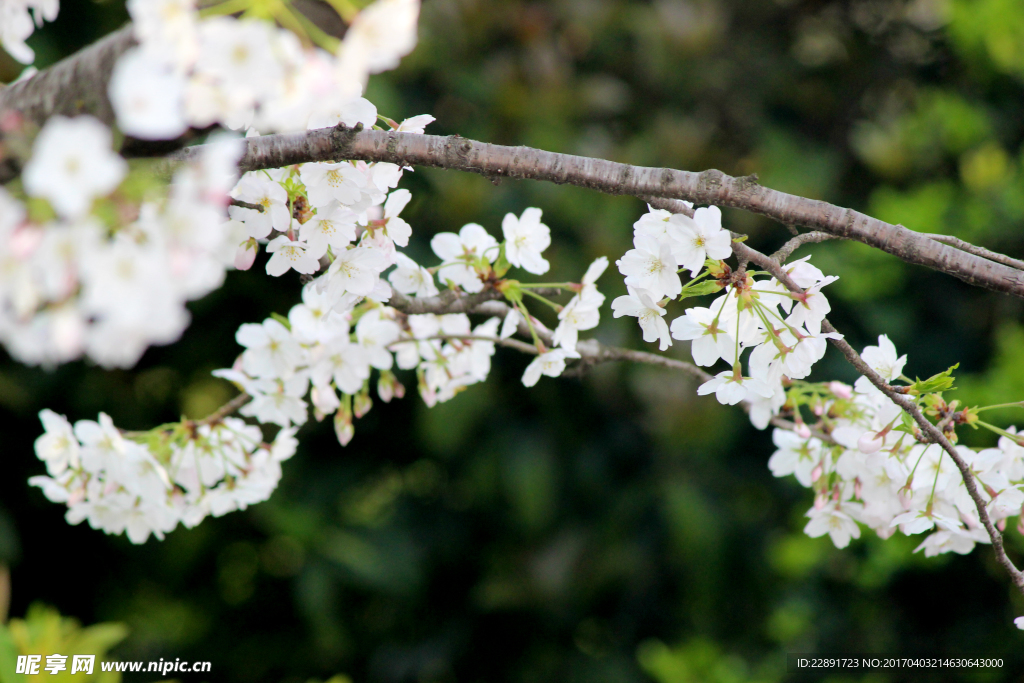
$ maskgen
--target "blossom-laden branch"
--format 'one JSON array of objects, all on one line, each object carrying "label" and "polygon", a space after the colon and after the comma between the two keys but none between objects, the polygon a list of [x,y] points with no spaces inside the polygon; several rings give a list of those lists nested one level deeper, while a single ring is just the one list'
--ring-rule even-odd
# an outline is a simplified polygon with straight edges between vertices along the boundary
[{"label": "blossom-laden branch", "polygon": [[[494,289],[471,295],[460,295],[448,290],[436,297],[412,298],[393,290],[388,305],[406,314],[430,313],[439,315],[455,313],[471,313],[505,318],[511,311],[509,305],[499,300],[503,296]],[[712,380],[712,375],[692,363],[654,353],[606,345],[596,339],[580,339],[575,347],[580,356],[578,366],[582,371],[595,365],[610,362],[631,362],[665,368],[682,372],[697,381],[704,383]],[[495,343],[533,355],[539,352],[535,346],[508,339],[501,340],[489,339]],[[796,423],[774,414],[769,421],[772,426],[789,431],[796,431]],[[835,443],[830,436],[816,429],[811,429],[812,435],[826,443]],[[551,333],[547,330],[534,327],[534,331],[546,343],[551,344]],[[525,321],[520,321],[518,332],[525,337],[529,337],[531,333]],[[742,401],[739,405],[747,414],[751,409],[750,401]],[[543,295],[550,295],[549,290],[537,289]]]},{"label": "blossom-laden branch", "polygon": [[[892,386],[868,364],[846,340],[837,335],[829,339],[856,370],[912,418],[930,442],[937,444],[947,453],[959,470],[966,488],[977,510],[979,519],[990,539],[998,562],[1003,566],[1016,586],[1024,593],[1024,575],[1006,554],[1002,535],[991,521],[985,501],[981,495],[971,468],[940,428],[928,420],[916,402]],[[745,258],[768,271],[794,294],[800,295],[805,292],[781,267],[776,260],[738,242],[733,248],[740,258]],[[821,327],[826,333],[838,333],[826,318]]]},{"label": "blossom-laden branch", "polygon": [[[840,238],[859,241],[891,254],[907,262],[941,271],[974,285],[1024,298],[1024,272],[983,255],[948,246],[930,237],[827,202],[790,195],[758,184],[755,177],[731,177],[717,170],[694,172],[636,166],[586,157],[548,152],[526,147],[511,147],[479,142],[456,136],[437,136],[347,128],[341,125],[297,134],[265,136],[247,139],[248,148],[239,165],[242,171],[281,167],[302,163],[346,159],[447,168],[480,174],[487,177],[531,179],[590,188],[609,194],[682,199],[698,203],[737,208],[770,217],[783,224],[802,226]],[[192,147],[177,154],[178,159],[191,157]]]},{"label": "blossom-laden branch", "polygon": [[[493,177],[527,178],[582,186],[613,194],[666,197],[737,208],[768,216],[788,226],[803,226],[838,237],[856,240],[890,253],[910,263],[932,268],[985,288],[1024,297],[1023,262],[957,240],[953,247],[942,244],[957,238],[936,239],[835,205],[784,193],[759,185],[754,176],[735,178],[713,169],[698,173],[662,168],[642,167],[521,147],[508,147],[473,141],[457,136],[440,137],[406,133],[347,129],[343,126],[296,134],[266,136],[249,140],[249,151],[242,163],[242,170],[280,167],[303,162],[348,159],[451,168]],[[89,113],[108,123],[115,119],[105,91],[115,61],[135,43],[130,25],[110,35],[26,81],[0,90],[0,112],[17,112],[39,126],[54,114]],[[6,183],[17,169],[8,169],[0,181]]]}]

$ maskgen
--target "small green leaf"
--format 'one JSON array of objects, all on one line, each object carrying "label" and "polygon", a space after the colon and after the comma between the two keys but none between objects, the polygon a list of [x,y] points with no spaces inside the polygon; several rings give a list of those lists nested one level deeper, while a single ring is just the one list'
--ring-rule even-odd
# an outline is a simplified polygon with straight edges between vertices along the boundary
[{"label": "small green leaf", "polygon": [[908,389],[908,393],[912,395],[919,395],[940,392],[949,390],[953,388],[954,378],[952,375],[953,370],[957,369],[959,364],[957,363],[946,370],[931,377],[925,380],[916,379],[914,383]]},{"label": "small green leaf", "polygon": [[691,297],[701,296],[716,293],[722,290],[719,281],[712,280],[697,283],[690,287],[684,288],[679,297],[680,300]]}]

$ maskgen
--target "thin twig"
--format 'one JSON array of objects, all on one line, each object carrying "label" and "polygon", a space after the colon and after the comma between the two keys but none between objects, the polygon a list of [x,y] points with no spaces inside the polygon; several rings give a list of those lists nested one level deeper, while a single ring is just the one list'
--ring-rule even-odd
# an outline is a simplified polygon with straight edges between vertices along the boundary
[{"label": "thin twig", "polygon": [[937,234],[925,234],[923,235],[937,241],[947,244],[961,250],[1016,269],[1024,270],[1024,261],[1012,258],[1007,256],[972,244],[953,236]]},{"label": "thin twig", "polygon": [[254,210],[263,213],[264,211],[264,205],[252,203],[235,198],[231,198],[229,201],[229,205]]},{"label": "thin twig", "polygon": [[831,240],[844,239],[843,237],[819,231],[814,231],[800,234],[786,242],[781,248],[771,255],[772,259],[780,264],[786,261],[796,249],[806,244],[818,243]]},{"label": "thin twig", "polygon": [[194,425],[198,426],[205,425],[214,425],[221,422],[250,401],[253,397],[247,393],[243,392],[224,405],[215,412],[200,420],[195,421]]}]

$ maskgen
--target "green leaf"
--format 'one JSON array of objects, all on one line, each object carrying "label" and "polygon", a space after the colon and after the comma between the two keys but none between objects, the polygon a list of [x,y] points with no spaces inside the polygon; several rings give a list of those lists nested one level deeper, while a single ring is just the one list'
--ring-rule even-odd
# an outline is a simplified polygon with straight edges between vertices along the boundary
[{"label": "green leaf", "polygon": [[693,286],[684,288],[679,296],[679,300],[691,297],[701,296],[709,294],[713,294],[721,291],[721,286],[719,282],[714,280],[697,283]]},{"label": "green leaf", "polygon": [[917,379],[908,389],[908,393],[912,395],[918,395],[946,391],[953,388],[954,378],[952,375],[953,370],[957,369],[959,364],[957,363],[941,373],[939,373],[925,380]]}]

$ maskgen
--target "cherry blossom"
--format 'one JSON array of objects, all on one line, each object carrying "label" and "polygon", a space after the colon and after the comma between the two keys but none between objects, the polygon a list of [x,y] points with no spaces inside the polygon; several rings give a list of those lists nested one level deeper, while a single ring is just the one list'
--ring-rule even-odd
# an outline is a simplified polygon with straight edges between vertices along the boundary
[{"label": "cherry blossom", "polygon": [[561,348],[539,354],[527,367],[522,378],[523,386],[532,387],[537,383],[542,375],[553,377],[558,377],[564,372],[567,360],[580,357],[576,353],[567,349]]},{"label": "cherry blossom", "polygon": [[682,215],[673,216],[668,225],[667,233],[673,244],[673,253],[680,266],[695,276],[703,266],[706,259],[724,259],[732,254],[731,238],[728,232],[721,228],[721,211],[717,206],[697,208],[692,219]]},{"label": "cherry blossom", "polygon": [[88,210],[96,197],[109,193],[122,181],[128,166],[111,148],[112,140],[110,131],[92,116],[82,116],[71,119],[61,116],[54,116],[49,119],[34,143],[32,159],[26,165],[22,176],[26,192],[31,195],[46,198],[61,216],[73,218],[79,217]]},{"label": "cherry blossom", "polygon": [[505,254],[507,259],[513,266],[522,268],[528,272],[538,275],[545,274],[551,265],[540,255],[551,243],[549,227],[541,223],[542,210],[535,208],[527,208],[518,219],[514,214],[507,213],[502,222],[502,229],[505,240]]},{"label": "cherry blossom", "polygon": [[650,292],[645,290],[628,287],[628,294],[615,299],[612,304],[613,317],[632,316],[637,317],[643,333],[644,341],[650,342],[659,341],[659,349],[663,351],[672,344],[668,326],[663,319],[666,313],[665,309],[656,304]]}]

